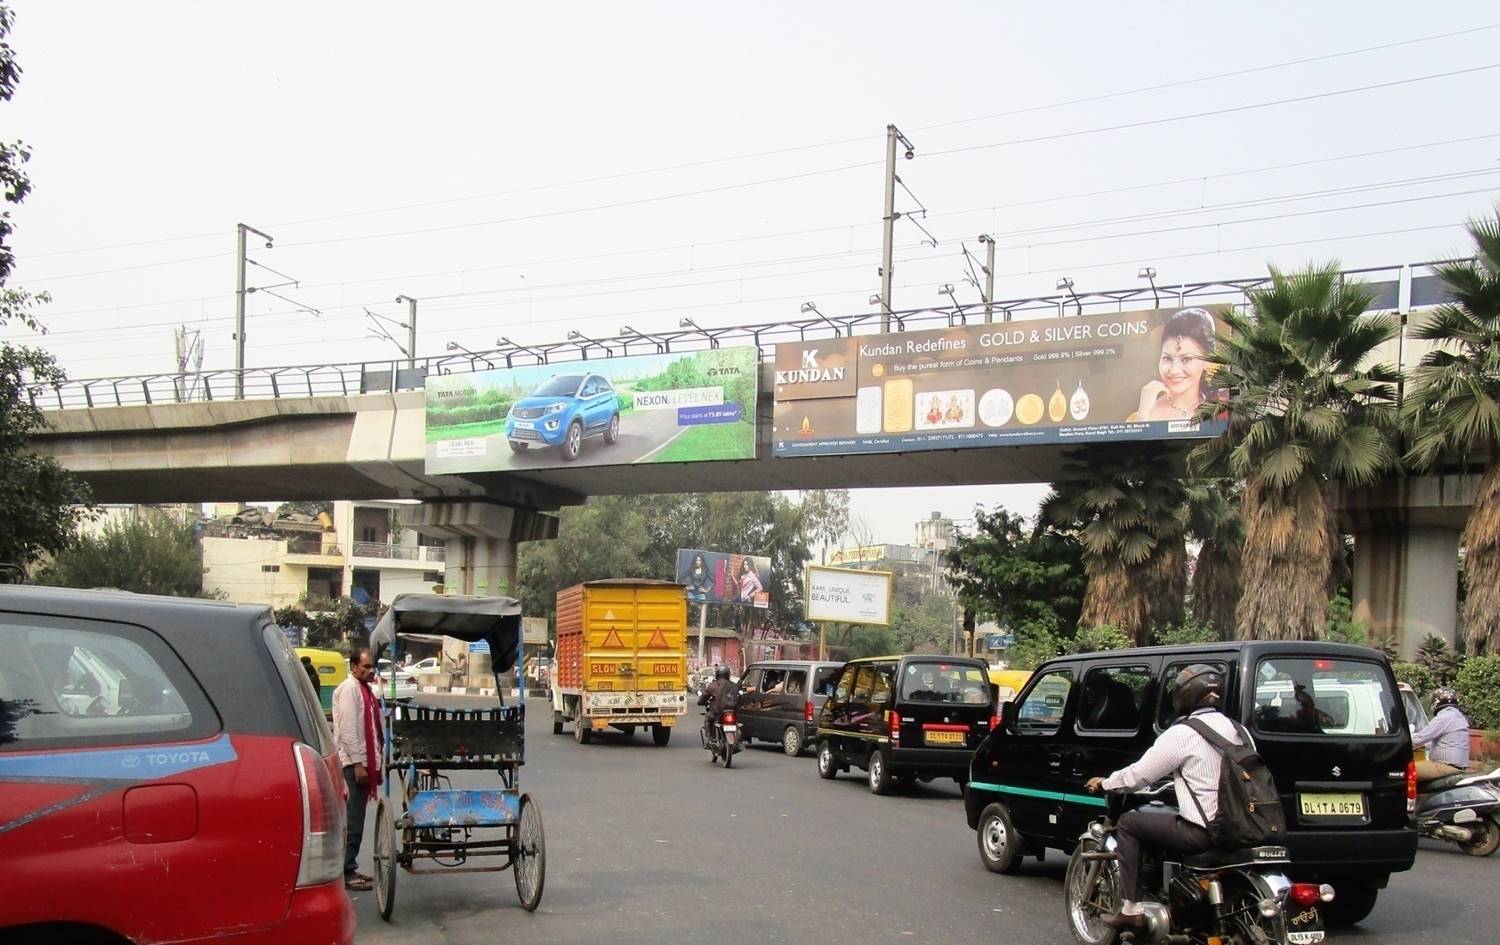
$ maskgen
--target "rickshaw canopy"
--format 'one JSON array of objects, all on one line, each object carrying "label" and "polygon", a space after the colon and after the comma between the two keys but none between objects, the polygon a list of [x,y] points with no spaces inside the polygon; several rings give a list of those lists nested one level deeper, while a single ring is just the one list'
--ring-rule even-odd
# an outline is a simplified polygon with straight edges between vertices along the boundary
[{"label": "rickshaw canopy", "polygon": [[497,675],[508,671],[515,666],[519,655],[522,635],[522,609],[519,601],[506,597],[491,597],[409,593],[398,595],[372,631],[370,643],[377,661],[386,650],[394,650],[397,636],[422,634],[445,636],[472,643],[488,642],[493,672]]}]

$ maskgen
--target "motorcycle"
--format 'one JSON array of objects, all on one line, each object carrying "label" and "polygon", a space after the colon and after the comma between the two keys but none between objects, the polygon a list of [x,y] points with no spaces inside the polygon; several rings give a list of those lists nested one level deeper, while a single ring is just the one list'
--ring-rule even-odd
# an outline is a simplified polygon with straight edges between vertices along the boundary
[{"label": "motorcycle", "polygon": [[733,755],[743,750],[744,746],[740,735],[735,712],[727,709],[719,719],[707,727],[707,731],[699,733],[704,746],[711,754],[711,763],[717,763],[722,759],[725,768],[731,768]]},{"label": "motorcycle", "polygon": [[[1180,945],[1314,945],[1326,936],[1317,905],[1333,901],[1334,889],[1326,884],[1294,883],[1284,875],[1290,859],[1285,846],[1263,846],[1240,850],[1212,850],[1207,853],[1164,859],[1156,901],[1146,904],[1144,928],[1116,930],[1104,923],[1103,917],[1117,910],[1122,899],[1114,825],[1126,806],[1126,795],[1110,793],[1105,815],[1089,825],[1070,859],[1065,876],[1065,904],[1070,929],[1080,945],[1104,945],[1137,941]],[[1159,788],[1143,796],[1150,799],[1162,793]]]},{"label": "motorcycle", "polygon": [[1500,767],[1487,774],[1454,774],[1426,783],[1417,797],[1416,823],[1420,835],[1455,843],[1467,854],[1474,856],[1490,856],[1500,847]]}]

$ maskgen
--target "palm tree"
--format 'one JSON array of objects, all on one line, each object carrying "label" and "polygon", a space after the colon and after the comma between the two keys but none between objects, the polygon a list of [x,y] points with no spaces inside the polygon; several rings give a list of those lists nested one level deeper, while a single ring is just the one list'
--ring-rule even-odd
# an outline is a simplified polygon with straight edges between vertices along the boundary
[{"label": "palm tree", "polygon": [[1192,613],[1197,620],[1214,628],[1221,638],[1228,638],[1237,631],[1236,615],[1241,593],[1241,557],[1244,541],[1244,523],[1241,513],[1243,485],[1234,479],[1212,479],[1192,481],[1187,487],[1189,536],[1201,542],[1191,583]]},{"label": "palm tree", "polygon": [[1079,624],[1085,626],[1114,625],[1145,645],[1153,627],[1180,624],[1183,615],[1186,511],[1183,483],[1174,475],[1162,473],[1171,467],[1170,454],[1162,444],[1130,444],[1085,448],[1071,452],[1041,509],[1045,518],[1061,528],[1075,530],[1084,550],[1083,559],[1088,578]]},{"label": "palm tree", "polygon": [[1471,219],[1467,228],[1477,247],[1477,259],[1444,264],[1436,269],[1456,300],[1441,307],[1412,333],[1416,338],[1438,342],[1413,372],[1412,392],[1404,407],[1404,417],[1413,440],[1406,459],[1416,469],[1430,469],[1445,460],[1456,459],[1461,467],[1476,459],[1487,464],[1463,536],[1467,590],[1464,612],[1464,625],[1470,653],[1500,651],[1500,463],[1495,462],[1500,444],[1500,218]]},{"label": "palm tree", "polygon": [[1365,315],[1371,297],[1365,288],[1343,281],[1335,262],[1288,274],[1271,267],[1269,286],[1248,293],[1252,311],[1225,316],[1231,332],[1221,339],[1211,360],[1219,366],[1215,383],[1235,393],[1227,404],[1204,404],[1202,420],[1223,413],[1229,422],[1224,433],[1195,450],[1191,465],[1198,474],[1243,479],[1245,536],[1242,563],[1243,591],[1236,617],[1238,636],[1243,639],[1316,639],[1326,624],[1330,581],[1336,555],[1343,552],[1329,486],[1338,483],[1366,485],[1397,465],[1395,387],[1399,374],[1390,364],[1368,362],[1380,345],[1395,337],[1400,327],[1392,317]]}]

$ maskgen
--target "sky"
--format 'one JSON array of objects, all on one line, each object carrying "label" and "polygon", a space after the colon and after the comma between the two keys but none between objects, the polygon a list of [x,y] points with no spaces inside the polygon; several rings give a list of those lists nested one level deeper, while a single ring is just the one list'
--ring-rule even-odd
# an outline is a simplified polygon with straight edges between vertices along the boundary
[{"label": "sky", "polygon": [[[1490,2],[1445,2],[1440,20],[1397,2],[1097,3],[421,4],[193,3],[20,0],[12,41],[25,71],[14,101],[0,105],[0,136],[29,144],[34,194],[15,211],[16,285],[51,293],[43,339],[8,325],[0,337],[42,344],[78,379],[173,370],[175,329],[200,332],[206,369],[232,367],[236,222],[273,235],[274,249],[252,241],[247,363],[254,367],[397,358],[365,313],[401,321],[398,293],[418,297],[418,355],[440,354],[448,342],[483,351],[504,334],[522,344],[561,341],[569,329],[602,336],[674,328],[683,316],[709,327],[795,319],[808,299],[827,314],[866,312],[878,285],[885,125],[895,122],[916,147],[914,159],[900,161],[893,306],[940,306],[944,283],[972,302],[963,249],[982,255],[979,233],[996,237],[998,299],[1051,295],[1063,275],[1081,292],[1139,287],[1138,268],[1154,266],[1159,286],[1261,276],[1267,267],[1336,258],[1349,267],[1391,266],[1466,253],[1462,220],[1491,209],[1500,186],[1500,121],[1480,108],[1500,80],[1500,14]],[[977,503],[1031,514],[1044,488],[1015,486],[857,492],[853,509],[883,541],[909,542],[913,522],[932,511],[967,520]]]}]

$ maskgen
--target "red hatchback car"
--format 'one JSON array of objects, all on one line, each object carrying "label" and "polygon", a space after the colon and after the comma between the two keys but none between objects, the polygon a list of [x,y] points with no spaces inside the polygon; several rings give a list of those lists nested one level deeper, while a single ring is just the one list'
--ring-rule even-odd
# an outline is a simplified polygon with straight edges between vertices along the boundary
[{"label": "red hatchback car", "polygon": [[309,680],[267,608],[109,592],[0,586],[0,888],[0,942],[90,945],[209,941],[255,945],[346,945],[353,940],[355,917],[342,883],[344,789],[332,738]]}]

